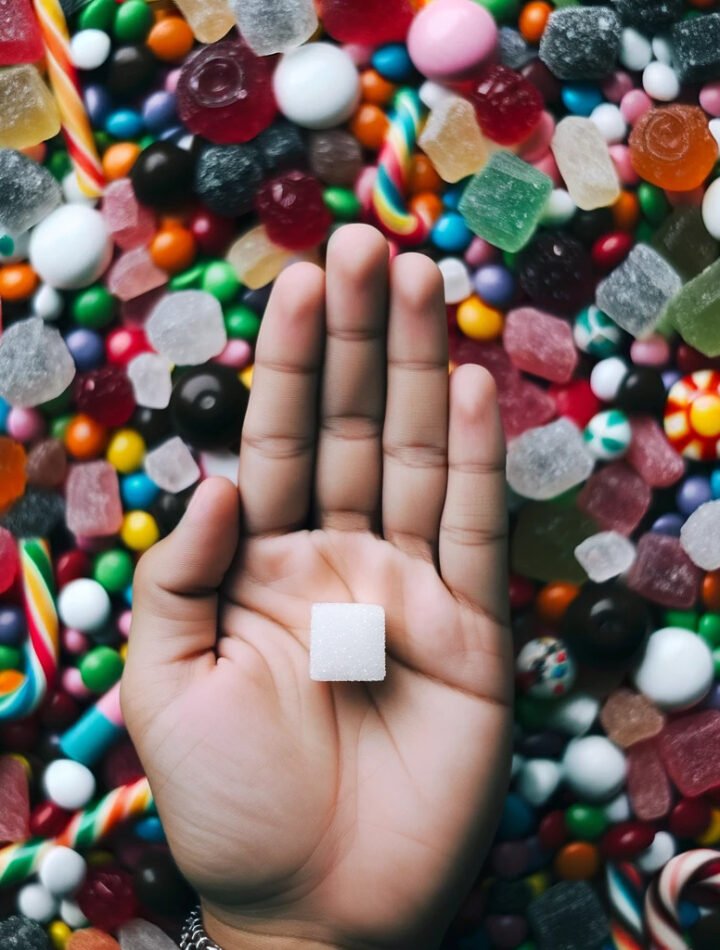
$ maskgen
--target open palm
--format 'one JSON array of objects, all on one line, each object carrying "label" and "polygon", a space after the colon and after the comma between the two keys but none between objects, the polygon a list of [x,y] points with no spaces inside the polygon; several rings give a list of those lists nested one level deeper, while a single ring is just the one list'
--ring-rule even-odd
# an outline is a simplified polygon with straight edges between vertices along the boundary
[{"label": "open palm", "polygon": [[[425,256],[401,255],[389,266],[386,242],[369,227],[354,225],[335,233],[328,249],[327,276],[310,264],[296,264],[279,277],[262,326],[241,452],[239,491],[221,478],[202,483],[178,529],[144,556],[138,570],[132,632],[122,697],[126,720],[150,780],[173,855],[202,898],[207,931],[226,949],[249,946],[435,947],[480,867],[507,778],[511,651],[506,628],[502,438],[491,380],[480,367],[463,366],[448,381],[445,315],[439,271]],[[310,605],[317,601],[376,603],[386,608],[387,678],[381,683],[320,683],[309,680]]]}]

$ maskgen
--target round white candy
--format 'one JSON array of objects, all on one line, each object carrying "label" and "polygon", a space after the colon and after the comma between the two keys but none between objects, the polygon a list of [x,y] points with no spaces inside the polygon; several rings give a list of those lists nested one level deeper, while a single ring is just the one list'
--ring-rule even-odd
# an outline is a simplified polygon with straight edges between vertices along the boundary
[{"label": "round white candy", "polygon": [[48,923],[56,915],[58,908],[58,903],[53,895],[41,884],[35,883],[24,886],[17,895],[17,908],[22,915],[40,923]]},{"label": "round white candy", "polygon": [[563,760],[563,765],[565,780],[575,793],[584,800],[593,801],[603,801],[615,795],[623,785],[626,773],[626,760],[619,748],[603,736],[588,736],[573,741],[568,745]]},{"label": "round white candy", "polygon": [[562,771],[559,763],[553,760],[536,758],[526,762],[520,771],[517,785],[517,789],[524,799],[531,805],[535,807],[543,805],[554,794],[560,782],[562,775]]},{"label": "round white candy", "polygon": [[621,64],[628,70],[640,72],[652,61],[652,47],[648,39],[635,29],[627,27],[622,31],[620,52],[619,56]]},{"label": "round white candy", "polygon": [[49,851],[42,861],[39,871],[39,880],[51,894],[57,897],[64,897],[77,891],[84,880],[87,867],[84,858],[76,851],[66,847],[58,846]]},{"label": "round white candy", "polygon": [[459,303],[471,295],[472,287],[468,270],[464,262],[458,258],[448,257],[439,261],[438,266],[443,277],[445,302],[449,304]]},{"label": "round white candy", "polygon": [[64,302],[61,294],[54,288],[42,283],[35,293],[32,299],[32,310],[33,314],[47,321],[53,321],[58,319],[62,314],[64,306]]},{"label": "round white candy", "polygon": [[300,47],[284,55],[274,73],[273,86],[279,109],[288,119],[305,128],[324,129],[339,125],[351,116],[359,102],[360,88],[358,71],[350,56],[338,46],[322,42],[313,42]]},{"label": "round white candy", "polygon": [[606,819],[612,824],[616,824],[630,820],[632,813],[628,796],[624,792],[605,805],[603,811]]},{"label": "round white candy", "polygon": [[113,251],[113,243],[102,215],[96,210],[81,204],[74,203],[58,207],[33,230],[29,250],[30,262],[43,281],[58,289],[78,289],[88,286],[100,277],[110,262]]},{"label": "round white candy", "polygon": [[107,59],[111,50],[111,40],[109,35],[103,31],[96,29],[86,29],[78,32],[73,36],[70,46],[70,56],[73,63],[80,70],[93,70],[102,65]]},{"label": "round white candy", "polygon": [[656,35],[652,40],[651,44],[653,56],[662,63],[667,65],[671,65],[673,56],[671,46],[668,38],[662,35]]},{"label": "round white candy", "polygon": [[67,759],[59,759],[50,763],[43,774],[43,784],[48,797],[62,808],[72,811],[83,808],[92,798],[95,792],[96,784],[93,774],[88,768],[80,763]]},{"label": "round white candy", "polygon": [[634,861],[640,870],[651,875],[658,871],[675,855],[677,848],[675,839],[668,831],[656,831],[652,844],[644,851],[635,857]]},{"label": "round white candy", "polygon": [[111,603],[108,593],[97,581],[87,578],[80,578],[70,582],[61,589],[58,599],[58,610],[60,618],[65,625],[74,629],[86,632],[98,630],[107,622],[111,614]]},{"label": "round white candy", "polygon": [[645,695],[663,709],[678,710],[692,706],[705,696],[713,683],[714,671],[712,653],[702,638],[687,629],[676,627],[665,627],[653,633],[648,639],[643,656],[634,674],[635,685]]},{"label": "round white candy", "polygon": [[621,384],[628,371],[626,363],[620,357],[609,357],[598,362],[591,372],[590,381],[591,390],[598,399],[605,402],[611,402],[615,400]]},{"label": "round white candy", "polygon": [[680,91],[680,83],[676,74],[670,66],[665,63],[657,61],[649,64],[643,72],[642,81],[645,92],[653,99],[665,102],[669,102],[676,99]]},{"label": "round white candy", "polygon": [[596,698],[586,693],[575,692],[571,696],[552,704],[547,723],[548,727],[573,736],[581,736],[588,732],[597,718],[599,712],[600,704]]},{"label": "round white candy", "polygon": [[627,133],[627,125],[618,106],[610,102],[600,104],[592,111],[590,118],[608,144],[622,143]]},{"label": "round white candy", "polygon": [[[702,212],[703,222],[708,232],[715,238],[720,240],[720,178],[714,180],[707,189],[704,196],[702,206]],[[718,123],[720,127],[720,121],[716,120]]]},{"label": "round white candy", "polygon": [[454,94],[451,90],[446,87],[434,82],[431,80],[427,80],[420,86],[418,94],[421,100],[428,109],[433,109],[447,98],[451,98]]},{"label": "round white candy", "polygon": [[572,218],[576,211],[577,207],[570,195],[565,189],[555,188],[550,194],[543,209],[541,223],[546,226],[553,227],[565,225]]},{"label": "round white candy", "polygon": [[90,923],[81,910],[76,902],[68,899],[61,901],[60,908],[60,915],[62,920],[73,930],[87,927]]}]

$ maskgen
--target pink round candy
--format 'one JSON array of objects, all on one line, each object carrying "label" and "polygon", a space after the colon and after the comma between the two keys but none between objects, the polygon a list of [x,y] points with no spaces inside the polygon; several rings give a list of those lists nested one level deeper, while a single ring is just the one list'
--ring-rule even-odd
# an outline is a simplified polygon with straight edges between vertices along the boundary
[{"label": "pink round candy", "polygon": [[420,11],[413,20],[407,38],[408,53],[416,68],[428,78],[441,81],[468,78],[494,53],[497,43],[497,29],[494,19],[488,11],[473,0],[435,0]]},{"label": "pink round candy", "polygon": [[498,253],[497,249],[483,238],[474,237],[464,254],[465,262],[471,267],[477,268],[485,264],[491,263],[497,259]]},{"label": "pink round candy", "polygon": [[707,84],[700,90],[699,97],[699,102],[702,108],[713,117],[720,117],[720,80]]},{"label": "pink round candy", "polygon": [[74,629],[68,628],[63,632],[62,639],[63,646],[66,651],[74,655],[79,655],[85,653],[89,648],[89,641],[83,633]]},{"label": "pink round candy", "polygon": [[64,690],[71,695],[78,699],[87,699],[94,694],[87,688],[82,681],[80,670],[74,667],[69,667],[62,672],[61,679],[61,683]]},{"label": "pink round candy", "polygon": [[666,366],[670,358],[670,347],[666,339],[661,334],[655,334],[645,340],[634,340],[629,351],[633,364],[658,368]]},{"label": "pink round candy", "polygon": [[127,639],[129,637],[132,620],[132,613],[130,610],[126,610],[121,613],[117,619],[117,627],[120,634]]},{"label": "pink round candy", "polygon": [[230,339],[223,350],[213,361],[220,364],[234,368],[239,369],[246,367],[250,363],[252,355],[252,350],[250,345],[247,341],[238,339]]},{"label": "pink round candy", "polygon": [[634,84],[630,75],[624,71],[620,70],[611,74],[602,84],[602,91],[605,98],[609,101],[615,103],[619,103],[624,96],[634,88]]},{"label": "pink round candy", "polygon": [[641,89],[634,89],[623,96],[620,105],[620,110],[624,120],[630,125],[634,125],[644,114],[652,108],[652,101],[648,95]]},{"label": "pink round candy", "polygon": [[8,414],[6,424],[8,434],[17,441],[26,443],[36,440],[45,433],[45,421],[41,413],[33,408],[13,407]]},{"label": "pink round candy", "polygon": [[549,112],[543,111],[537,126],[526,140],[520,144],[518,155],[525,161],[530,163],[541,160],[548,152],[555,129],[555,120]]},{"label": "pink round candy", "polygon": [[625,185],[636,185],[640,180],[632,165],[629,148],[625,145],[620,144],[616,144],[609,147],[609,153],[614,164],[621,181]]}]

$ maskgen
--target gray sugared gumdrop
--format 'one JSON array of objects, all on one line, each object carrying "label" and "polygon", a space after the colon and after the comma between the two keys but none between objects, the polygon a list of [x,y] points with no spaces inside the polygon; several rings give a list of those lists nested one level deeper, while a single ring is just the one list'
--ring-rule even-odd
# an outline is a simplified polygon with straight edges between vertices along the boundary
[{"label": "gray sugared gumdrop", "polygon": [[594,460],[576,426],[568,419],[562,418],[547,425],[530,429],[511,442],[507,455],[506,475],[510,487],[525,498],[543,500],[555,497],[586,480],[594,469]]},{"label": "gray sugared gumdrop", "polygon": [[154,349],[172,363],[179,365],[199,365],[219,354],[226,345],[227,339],[220,302],[211,294],[203,291],[189,290],[169,294],[156,305],[146,323],[147,336]]},{"label": "gray sugared gumdrop", "polygon": [[75,364],[66,345],[57,329],[47,325],[39,316],[12,323],[0,337],[0,395],[13,406],[35,406],[57,397],[69,386],[75,375]]},{"label": "gray sugared gumdrop", "polygon": [[539,57],[556,77],[565,80],[588,80],[602,78],[614,70],[620,47],[622,27],[620,20],[614,11],[608,7],[573,7],[555,11],[550,15],[540,43]]},{"label": "gray sugared gumdrop", "polygon": [[48,215],[62,202],[62,192],[58,182],[46,168],[16,150],[10,149],[0,149],[0,228],[5,229],[13,234],[18,234],[32,227]]},{"label": "gray sugared gumdrop", "polygon": [[677,273],[664,258],[648,245],[637,243],[624,261],[599,284],[596,293],[596,305],[623,329],[636,338],[642,338],[652,333],[668,304],[681,289],[682,281]]},{"label": "gray sugared gumdrop", "polygon": [[157,926],[143,919],[136,919],[123,924],[118,933],[121,950],[178,950],[177,945]]},{"label": "gray sugared gumdrop", "polygon": [[693,562],[704,570],[711,571],[720,568],[720,500],[714,500],[701,505],[689,517],[682,526],[680,537],[682,546]]}]

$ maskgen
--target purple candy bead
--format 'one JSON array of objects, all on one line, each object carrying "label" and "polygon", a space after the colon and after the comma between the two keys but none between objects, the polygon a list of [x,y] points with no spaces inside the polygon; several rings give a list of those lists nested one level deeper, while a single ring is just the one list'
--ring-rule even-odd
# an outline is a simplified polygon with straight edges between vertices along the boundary
[{"label": "purple candy bead", "polygon": [[26,623],[24,614],[22,609],[13,605],[7,604],[0,606],[0,644],[7,646],[14,646],[19,645],[22,641],[26,631]]},{"label": "purple candy bead", "polygon": [[498,264],[489,264],[478,269],[473,276],[473,283],[477,294],[489,306],[502,308],[507,306],[513,298],[515,290],[515,283],[511,272],[503,266]]},{"label": "purple candy bead", "polygon": [[105,353],[103,339],[100,335],[91,330],[83,328],[74,330],[65,337],[65,342],[72,356],[78,370],[82,372],[102,366],[105,360]]},{"label": "purple candy bead", "polygon": [[668,513],[662,515],[655,520],[650,529],[652,532],[677,537],[679,537],[682,526],[684,522],[684,518],[676,513]]},{"label": "purple candy bead", "polygon": [[113,105],[112,100],[107,90],[102,85],[89,85],[85,88],[84,95],[85,106],[93,126],[104,126],[106,118],[110,114]]},{"label": "purple candy bead", "polygon": [[161,132],[173,125],[178,126],[178,121],[176,103],[176,96],[169,92],[160,90],[153,93],[144,100],[142,108],[143,119],[149,131],[156,133]]},{"label": "purple candy bead", "polygon": [[691,514],[699,507],[712,499],[710,479],[697,475],[687,477],[683,480],[676,493],[676,502],[679,512],[687,516]]}]

